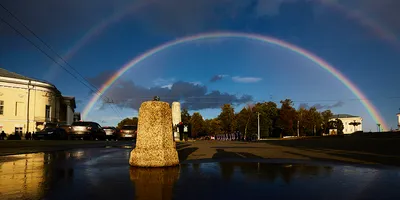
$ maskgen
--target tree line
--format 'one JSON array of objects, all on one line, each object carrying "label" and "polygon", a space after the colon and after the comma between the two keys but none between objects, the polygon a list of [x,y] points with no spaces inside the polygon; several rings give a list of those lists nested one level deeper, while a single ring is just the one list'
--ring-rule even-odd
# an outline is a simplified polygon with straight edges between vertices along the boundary
[{"label": "tree line", "polygon": [[[305,108],[302,107],[296,110],[293,103],[290,99],[280,101],[280,108],[275,102],[261,102],[246,106],[238,112],[235,112],[234,107],[229,104],[224,104],[221,108],[221,112],[217,117],[210,119],[204,119],[199,112],[195,112],[191,116],[186,108],[182,110],[181,117],[183,124],[191,124],[191,137],[213,136],[223,134],[230,134],[237,131],[248,137],[258,134],[258,115],[260,122],[260,138],[290,136],[295,136],[298,134],[301,136],[319,136],[325,133],[329,133],[329,129],[337,129],[337,134],[343,134],[343,123],[338,119],[332,120],[333,114],[330,110],[318,111],[315,107]],[[118,127],[125,125],[137,125],[137,117],[132,118],[126,118],[119,123]]]}]

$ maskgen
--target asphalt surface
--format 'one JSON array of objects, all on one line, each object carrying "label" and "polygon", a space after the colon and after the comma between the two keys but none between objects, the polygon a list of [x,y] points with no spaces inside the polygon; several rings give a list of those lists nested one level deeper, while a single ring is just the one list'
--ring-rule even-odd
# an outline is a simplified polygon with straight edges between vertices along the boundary
[{"label": "asphalt surface", "polygon": [[[400,193],[400,172],[397,164],[398,158],[396,154],[390,155],[395,159],[388,164],[373,162],[372,158],[390,156],[378,154],[385,150],[375,151],[373,147],[366,151],[359,151],[353,141],[340,140],[327,143],[354,144],[348,150],[341,148],[320,150],[320,144],[326,141],[271,141],[256,143],[205,141],[178,143],[177,148],[181,164],[177,167],[156,169],[140,168],[133,168],[128,165],[129,153],[135,147],[132,142],[123,142],[107,143],[103,142],[81,143],[68,143],[62,151],[52,140],[46,143],[47,152],[12,155],[0,157],[0,199],[264,199],[268,198],[283,199],[400,199]],[[11,145],[6,148],[22,146],[39,149],[37,143],[20,143]],[[370,158],[350,158],[344,155],[351,153],[370,156]],[[369,144],[371,142],[358,140],[357,145]],[[343,152],[333,154],[329,151]]]}]

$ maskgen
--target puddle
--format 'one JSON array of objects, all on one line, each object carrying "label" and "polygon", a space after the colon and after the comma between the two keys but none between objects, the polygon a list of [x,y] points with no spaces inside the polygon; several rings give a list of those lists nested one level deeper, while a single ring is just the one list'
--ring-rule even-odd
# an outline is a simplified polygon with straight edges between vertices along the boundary
[{"label": "puddle", "polygon": [[361,199],[365,198],[394,199],[400,199],[400,172],[396,169],[388,169],[346,165],[332,165],[324,163],[303,163],[286,161],[282,163],[260,162],[248,162],[242,159],[238,162],[186,162],[177,167],[149,169],[129,167],[128,163],[130,148],[91,148],[90,149],[65,151],[49,153],[42,153],[0,157],[0,199],[254,199],[268,198],[279,199]]}]

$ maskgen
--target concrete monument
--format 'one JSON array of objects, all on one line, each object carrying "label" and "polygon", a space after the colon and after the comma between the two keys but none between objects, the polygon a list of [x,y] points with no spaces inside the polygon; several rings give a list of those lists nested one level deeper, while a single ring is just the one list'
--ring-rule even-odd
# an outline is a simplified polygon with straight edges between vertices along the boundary
[{"label": "concrete monument", "polygon": [[[172,118],[173,126],[174,126],[178,125],[181,121],[181,107],[179,102],[173,102],[172,105]],[[174,131],[174,137],[175,141],[179,141],[180,140],[180,136],[179,129],[176,127]]]},{"label": "concrete monument", "polygon": [[131,166],[146,167],[157,167],[174,166],[179,164],[178,154],[172,136],[171,138],[172,128],[172,116],[171,109],[168,103],[159,101],[147,101],[142,104],[139,110],[138,131],[137,135],[136,148],[131,151],[129,163]]}]

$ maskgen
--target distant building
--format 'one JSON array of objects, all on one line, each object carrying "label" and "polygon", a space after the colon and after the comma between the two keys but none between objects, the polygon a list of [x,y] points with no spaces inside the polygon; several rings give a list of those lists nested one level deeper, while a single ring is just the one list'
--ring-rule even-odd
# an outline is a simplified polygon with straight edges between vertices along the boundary
[{"label": "distant building", "polygon": [[397,114],[398,124],[398,130],[400,130],[400,113]]},{"label": "distant building", "polygon": [[76,107],[74,97],[70,97],[62,96],[61,93],[54,85],[47,82],[26,77],[0,68],[0,132],[4,130],[7,134],[16,133],[23,134],[27,132],[35,132],[43,128],[46,122],[53,122],[65,124],[71,124],[73,121],[73,114]]},{"label": "distant building", "polygon": [[79,112],[75,112],[74,115],[74,122],[80,121],[81,119],[81,113]]},{"label": "distant building", "polygon": [[[345,134],[351,134],[358,131],[363,131],[362,124],[363,119],[360,117],[347,114],[337,114],[339,115],[334,115],[331,120],[340,119],[343,123],[344,127],[343,132]],[[361,123],[357,126],[355,126],[351,124],[355,122]]]}]

